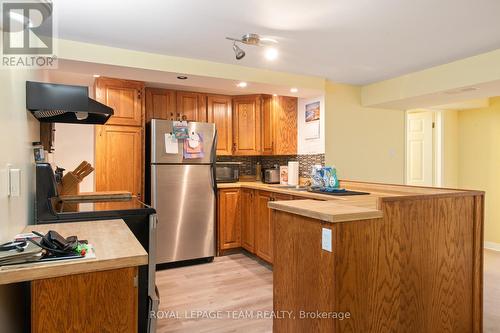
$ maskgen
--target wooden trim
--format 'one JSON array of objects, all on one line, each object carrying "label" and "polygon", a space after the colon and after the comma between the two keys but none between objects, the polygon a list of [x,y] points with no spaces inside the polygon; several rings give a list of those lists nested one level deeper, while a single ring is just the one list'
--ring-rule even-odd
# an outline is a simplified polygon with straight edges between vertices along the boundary
[{"label": "wooden trim", "polygon": [[472,332],[477,333],[483,332],[483,290],[484,254],[483,250],[484,234],[484,195],[474,197],[474,213],[473,236],[473,249],[474,253],[473,262],[473,298],[472,302],[473,320],[473,325]]}]

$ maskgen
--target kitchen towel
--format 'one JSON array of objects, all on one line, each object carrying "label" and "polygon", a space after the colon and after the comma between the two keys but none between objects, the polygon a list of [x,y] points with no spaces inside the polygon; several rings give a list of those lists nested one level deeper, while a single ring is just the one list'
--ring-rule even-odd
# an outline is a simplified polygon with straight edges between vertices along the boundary
[{"label": "kitchen towel", "polygon": [[299,163],[296,161],[292,161],[288,162],[288,185],[293,186],[297,186],[299,183]]}]

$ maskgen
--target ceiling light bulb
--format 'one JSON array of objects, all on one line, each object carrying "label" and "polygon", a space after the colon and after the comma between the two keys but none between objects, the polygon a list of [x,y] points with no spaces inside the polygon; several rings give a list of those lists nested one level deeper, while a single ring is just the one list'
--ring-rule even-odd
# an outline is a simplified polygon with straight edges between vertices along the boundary
[{"label": "ceiling light bulb", "polygon": [[233,43],[233,50],[235,54],[236,59],[239,60],[240,60],[245,56],[245,52],[235,43]]},{"label": "ceiling light bulb", "polygon": [[243,88],[247,87],[247,83],[245,82],[239,82],[237,85],[237,87]]},{"label": "ceiling light bulb", "polygon": [[279,96],[277,94],[273,94],[274,98],[275,97]]},{"label": "ceiling light bulb", "polygon": [[265,58],[270,61],[273,61],[277,59],[279,54],[278,55],[278,50],[275,48],[267,48],[265,51]]},{"label": "ceiling light bulb", "polygon": [[298,89],[296,88],[291,88],[290,91],[292,93],[297,93],[298,91]]},{"label": "ceiling light bulb", "polygon": [[94,74],[93,76],[94,78],[98,78],[101,76],[98,74]]}]

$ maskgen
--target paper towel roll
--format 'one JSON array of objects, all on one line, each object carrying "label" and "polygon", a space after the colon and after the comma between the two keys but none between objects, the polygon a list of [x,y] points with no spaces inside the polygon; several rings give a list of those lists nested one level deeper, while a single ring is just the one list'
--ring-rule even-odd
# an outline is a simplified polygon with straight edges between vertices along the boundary
[{"label": "paper towel roll", "polygon": [[295,186],[297,186],[299,182],[299,163],[295,161],[292,161],[288,162],[288,185]]}]

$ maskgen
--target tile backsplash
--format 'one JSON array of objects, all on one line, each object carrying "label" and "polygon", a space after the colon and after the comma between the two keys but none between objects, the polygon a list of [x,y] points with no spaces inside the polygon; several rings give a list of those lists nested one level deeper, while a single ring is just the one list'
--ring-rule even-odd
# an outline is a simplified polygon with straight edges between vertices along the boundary
[{"label": "tile backsplash", "polygon": [[257,162],[261,163],[263,169],[268,168],[272,168],[275,164],[280,165],[287,165],[289,161],[299,161],[299,172],[300,177],[308,177],[311,169],[313,165],[319,164],[324,166],[325,162],[325,154],[309,154],[307,155],[293,155],[271,156],[217,156],[217,161],[222,162],[241,162],[240,171],[241,175],[255,175],[255,166]]}]

